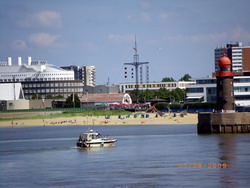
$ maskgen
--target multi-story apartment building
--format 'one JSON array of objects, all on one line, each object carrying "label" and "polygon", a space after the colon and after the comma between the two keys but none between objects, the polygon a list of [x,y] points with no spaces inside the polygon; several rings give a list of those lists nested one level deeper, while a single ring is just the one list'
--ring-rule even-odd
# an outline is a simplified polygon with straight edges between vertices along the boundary
[{"label": "multi-story apartment building", "polygon": [[226,44],[227,45],[223,47],[219,47],[214,50],[215,58],[215,72],[217,72],[219,70],[218,61],[223,55],[225,52],[227,55],[230,59],[232,63],[232,70],[233,72],[237,72],[250,71],[250,46],[244,46],[243,43],[237,42],[236,43]]},{"label": "multi-story apartment building", "polygon": [[95,86],[96,84],[96,70],[95,66],[85,66],[84,69],[85,70],[84,73],[85,73],[84,78],[84,84],[87,86]]},{"label": "multi-story apartment building", "polygon": [[74,75],[75,80],[80,80],[82,81],[84,86],[95,86],[96,84],[96,70],[95,66],[80,66],[73,65],[69,66],[66,66],[60,67],[65,70],[69,70],[74,71]]},{"label": "multi-story apartment building", "polygon": [[48,95],[54,96],[59,95],[66,97],[73,93],[77,93],[77,94],[81,95],[83,91],[83,85],[81,81],[74,79],[74,71],[67,71],[60,68],[54,65],[49,64],[45,61],[32,61],[31,57],[28,57],[28,63],[22,63],[21,57],[18,57],[18,64],[12,64],[12,60],[10,56],[7,61],[0,62],[0,83],[21,83],[23,88],[25,98],[30,99],[33,95],[37,94],[44,98]]}]

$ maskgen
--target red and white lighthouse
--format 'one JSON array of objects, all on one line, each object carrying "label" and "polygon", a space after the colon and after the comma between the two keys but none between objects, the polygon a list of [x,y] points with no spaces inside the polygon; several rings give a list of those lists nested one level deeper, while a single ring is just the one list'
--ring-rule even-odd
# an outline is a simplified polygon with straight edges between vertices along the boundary
[{"label": "red and white lighthouse", "polygon": [[217,111],[223,111],[225,112],[230,111],[234,111],[235,109],[234,95],[234,91],[233,80],[234,74],[232,71],[232,64],[230,59],[224,53],[224,56],[219,59],[219,63],[220,71],[216,73],[217,83]]}]

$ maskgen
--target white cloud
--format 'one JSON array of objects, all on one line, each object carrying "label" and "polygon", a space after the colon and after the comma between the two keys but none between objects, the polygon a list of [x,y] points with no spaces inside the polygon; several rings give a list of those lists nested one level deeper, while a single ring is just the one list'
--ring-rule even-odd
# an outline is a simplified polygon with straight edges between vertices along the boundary
[{"label": "white cloud", "polygon": [[108,39],[112,40],[110,41],[119,42],[129,42],[134,41],[135,37],[136,36],[132,34],[124,35],[114,34],[110,34],[109,36],[108,34]]},{"label": "white cloud", "polygon": [[159,19],[160,21],[164,21],[168,19],[169,18],[169,14],[165,13],[160,13],[159,15]]},{"label": "white cloud", "polygon": [[224,32],[220,32],[222,33],[214,33],[202,35],[183,35],[171,36],[167,36],[163,37],[164,40],[173,41],[181,41],[196,42],[213,41],[218,41],[226,39],[228,37],[228,33]]},{"label": "white cloud", "polygon": [[145,22],[143,23],[150,22],[151,20],[151,18],[149,14],[143,12],[143,13],[138,14],[140,15],[129,15],[127,16],[127,20],[132,23],[134,23]]},{"label": "white cloud", "polygon": [[94,51],[98,50],[98,49],[97,45],[91,42],[83,42],[83,47],[88,50],[90,51]]},{"label": "white cloud", "polygon": [[17,50],[27,50],[28,48],[26,42],[27,41],[21,40],[14,40],[10,45],[11,48]]},{"label": "white cloud", "polygon": [[141,13],[140,16],[141,20],[145,22],[147,22],[151,21],[151,17],[146,13]]},{"label": "white cloud", "polygon": [[37,33],[35,34],[34,34],[30,36],[29,37],[29,41],[32,43],[37,45],[38,46],[46,47],[47,46],[60,47],[64,46],[58,41],[61,36],[62,35],[51,35],[47,33]]},{"label": "white cloud", "polygon": [[62,18],[61,20],[61,15],[59,12],[47,10],[48,11],[43,11],[28,15],[24,20],[18,22],[18,25],[22,27],[31,28],[29,27],[39,26],[53,28],[61,28],[63,25]]},{"label": "white cloud", "polygon": [[250,31],[248,31],[243,28],[238,26],[239,27],[234,28],[230,33],[231,40],[238,41],[245,41],[249,42],[250,40]]},{"label": "white cloud", "polygon": [[218,33],[214,33],[195,35],[184,35],[168,36],[164,36],[163,38],[164,40],[173,41],[178,41],[176,42],[183,41],[194,42],[198,42],[221,41],[233,41],[246,42],[250,41],[250,31],[248,31],[243,28],[238,26],[239,27],[234,28],[231,30],[223,32]]},{"label": "white cloud", "polygon": [[140,1],[139,5],[141,8],[146,10],[150,8],[151,8],[151,4],[149,2],[145,1],[141,2]]}]

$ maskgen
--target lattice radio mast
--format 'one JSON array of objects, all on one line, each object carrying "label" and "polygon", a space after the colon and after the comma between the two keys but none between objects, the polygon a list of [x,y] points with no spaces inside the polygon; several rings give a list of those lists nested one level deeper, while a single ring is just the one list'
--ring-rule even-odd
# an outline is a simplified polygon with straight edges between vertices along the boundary
[{"label": "lattice radio mast", "polygon": [[[145,64],[149,64],[149,62],[139,62],[139,54],[137,52],[137,46],[136,35],[135,38],[135,45],[134,49],[135,51],[134,58],[134,62],[132,63],[124,63],[124,65],[130,65],[135,67],[135,71],[136,75],[135,74],[136,83],[136,87],[135,85],[137,92],[138,90],[139,79],[138,76],[138,70],[139,66]],[[140,74],[141,72],[140,77],[142,83],[142,67],[140,67]],[[147,69],[147,82],[148,80],[148,67]],[[138,91],[137,93],[137,104],[138,102]]]}]

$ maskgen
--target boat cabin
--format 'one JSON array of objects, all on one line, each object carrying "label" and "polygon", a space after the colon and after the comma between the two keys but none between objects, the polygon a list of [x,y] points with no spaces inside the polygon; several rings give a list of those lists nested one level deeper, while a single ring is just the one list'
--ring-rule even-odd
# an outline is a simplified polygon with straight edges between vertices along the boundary
[{"label": "boat cabin", "polygon": [[90,132],[80,134],[79,139],[80,140],[91,140],[99,138],[100,134],[92,131]]}]

